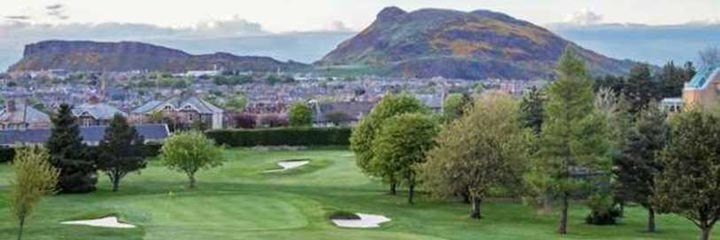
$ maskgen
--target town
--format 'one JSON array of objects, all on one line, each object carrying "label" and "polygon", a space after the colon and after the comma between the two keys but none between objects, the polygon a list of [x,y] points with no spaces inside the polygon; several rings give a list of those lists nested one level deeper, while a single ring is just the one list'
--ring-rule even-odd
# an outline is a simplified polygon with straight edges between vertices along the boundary
[{"label": "town", "polygon": [[267,0],[263,1],[123,1],[59,0],[36,2],[9,0],[0,3],[0,239],[154,240],[237,239],[399,240],[532,239],[718,239],[720,232],[712,230],[720,219],[720,23],[716,19],[719,6],[710,0],[683,2],[642,0],[570,1],[427,1],[369,0],[356,2]]}]

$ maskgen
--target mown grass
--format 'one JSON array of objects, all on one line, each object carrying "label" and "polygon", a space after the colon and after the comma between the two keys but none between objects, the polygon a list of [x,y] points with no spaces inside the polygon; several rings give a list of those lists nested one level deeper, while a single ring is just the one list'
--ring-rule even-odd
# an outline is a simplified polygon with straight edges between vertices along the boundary
[{"label": "mown grass", "polygon": [[[408,205],[404,195],[390,196],[379,182],[367,178],[355,167],[353,155],[347,150],[322,148],[300,151],[254,151],[247,149],[231,149],[226,151],[227,162],[221,167],[198,174],[198,188],[192,191],[186,188],[187,180],[183,174],[169,171],[154,161],[139,174],[131,174],[121,183],[120,192],[112,193],[107,178],[102,176],[98,191],[90,194],[52,196],[42,201],[29,223],[24,239],[170,239],[174,240],[199,239],[560,239],[555,232],[557,214],[539,215],[533,208],[511,201],[491,201],[483,205],[485,218],[477,222],[467,217],[468,206],[457,202],[433,200],[421,195],[417,205]],[[685,219],[671,215],[661,215],[658,220],[659,233],[644,233],[645,210],[631,206],[618,226],[593,226],[584,224],[583,220],[588,210],[581,204],[575,203],[571,212],[570,233],[562,239],[694,239],[697,235],[697,229]],[[377,229],[358,229],[336,228],[329,220],[329,216],[338,211],[370,213],[388,216],[392,221]],[[11,219],[6,199],[8,180],[13,173],[3,164],[0,168],[0,239],[14,239],[16,232],[15,223]],[[123,221],[138,225],[136,229],[108,229],[83,226],[61,225],[61,221],[105,216],[116,215]],[[279,160],[309,158],[312,162],[297,169],[276,173],[263,173]]]}]

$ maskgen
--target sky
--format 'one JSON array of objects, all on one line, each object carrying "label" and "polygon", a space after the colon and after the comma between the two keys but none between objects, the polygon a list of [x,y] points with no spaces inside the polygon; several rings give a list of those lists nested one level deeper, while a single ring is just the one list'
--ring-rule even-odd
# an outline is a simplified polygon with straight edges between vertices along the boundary
[{"label": "sky", "polygon": [[387,6],[397,6],[409,11],[424,8],[447,8],[469,11],[479,9],[486,9],[498,11],[542,25],[563,22],[582,24],[613,23],[635,23],[653,25],[684,24],[690,22],[720,22],[720,0],[511,0],[454,0],[450,1],[430,0],[204,0],[200,1],[194,0],[1,0],[0,5],[0,24],[49,24],[54,25],[75,24],[126,23],[155,25],[159,27],[221,29],[228,24],[236,30],[240,26],[247,27],[249,32],[259,30],[274,33],[301,31],[341,31],[345,30],[358,31],[370,24],[381,9]]}]

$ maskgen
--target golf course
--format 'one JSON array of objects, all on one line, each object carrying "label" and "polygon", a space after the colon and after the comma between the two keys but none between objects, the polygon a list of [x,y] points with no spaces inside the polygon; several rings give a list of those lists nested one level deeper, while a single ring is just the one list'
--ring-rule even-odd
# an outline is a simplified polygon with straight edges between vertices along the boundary
[{"label": "golf course", "polygon": [[[66,194],[50,196],[42,200],[26,224],[25,239],[41,240],[48,239],[99,240],[122,239],[159,239],[183,240],[206,239],[437,239],[557,239],[561,238],[556,232],[558,213],[541,214],[518,200],[493,200],[483,203],[483,220],[471,220],[468,215],[468,205],[452,200],[433,199],[421,192],[413,206],[407,203],[404,189],[396,196],[389,195],[386,187],[379,181],[366,177],[356,166],[352,152],[343,147],[327,147],[293,151],[254,150],[247,148],[224,149],[226,162],[220,167],[198,172],[196,189],[187,189],[187,177],[181,173],[170,171],[156,160],[151,160],[139,174],[133,172],[123,179],[118,192],[113,193],[107,176],[99,174],[98,191],[87,194]],[[629,206],[619,224],[611,226],[598,226],[585,224],[584,219],[589,210],[581,202],[573,202],[570,213],[569,232],[563,239],[696,239],[698,230],[690,221],[675,215],[660,215],[657,220],[658,233],[645,233],[646,210],[638,206]],[[12,220],[7,203],[8,185],[13,173],[9,165],[3,163],[0,167],[0,239],[15,239],[18,224]],[[381,215],[391,219],[378,227],[358,229],[336,227],[329,217],[337,211]],[[135,225],[135,228],[110,228],[61,224],[65,221],[101,218],[114,215],[124,223]],[[306,164],[279,171],[267,171],[282,168],[276,163],[293,159],[308,159]]]}]

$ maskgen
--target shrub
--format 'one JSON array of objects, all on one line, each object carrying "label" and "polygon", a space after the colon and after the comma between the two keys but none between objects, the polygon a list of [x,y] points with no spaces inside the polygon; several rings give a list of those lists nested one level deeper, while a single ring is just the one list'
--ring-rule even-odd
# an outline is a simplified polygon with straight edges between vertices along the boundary
[{"label": "shrub", "polygon": [[351,132],[351,128],[272,128],[268,129],[251,129],[213,130],[206,132],[206,135],[217,143],[234,147],[271,146],[315,146],[338,145],[349,145],[349,139]]},{"label": "shrub", "polygon": [[269,115],[265,115],[260,118],[260,125],[273,128],[280,127],[285,127],[289,126],[289,123],[287,117],[285,117],[275,114],[267,114]]},{"label": "shrub", "polygon": [[4,147],[0,147],[0,163],[5,162],[11,162],[15,155],[15,150],[12,148]]},{"label": "shrub", "polygon": [[612,199],[608,196],[603,196],[599,194],[596,194],[589,197],[587,201],[588,206],[591,210],[591,212],[586,218],[586,223],[594,225],[612,225],[616,224],[616,218],[620,217],[621,211],[614,206]]},{"label": "shrub", "polygon": [[243,113],[239,113],[241,114],[238,114],[234,117],[235,121],[235,127],[237,128],[252,129],[256,127],[257,122],[257,118],[255,115]]}]

